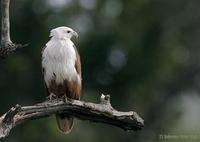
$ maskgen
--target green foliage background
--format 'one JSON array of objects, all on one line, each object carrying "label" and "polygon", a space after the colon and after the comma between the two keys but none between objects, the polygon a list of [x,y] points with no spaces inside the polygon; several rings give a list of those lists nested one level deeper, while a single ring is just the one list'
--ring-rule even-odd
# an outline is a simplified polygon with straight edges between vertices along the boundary
[{"label": "green foliage background", "polygon": [[140,114],[145,120],[145,127],[142,131],[134,132],[125,132],[115,127],[83,121],[76,120],[73,131],[68,135],[61,134],[58,130],[53,115],[52,117],[26,123],[15,128],[6,140],[7,142],[44,141],[53,142],[57,141],[80,142],[118,142],[131,141],[145,142],[166,141],[160,138],[161,135],[173,135],[178,136],[183,135],[187,138],[170,138],[169,141],[199,141],[200,137],[200,125],[198,119],[200,115],[200,66],[199,62],[200,44],[199,40],[200,38],[200,1],[190,0],[174,0],[172,1],[160,0],[51,0],[11,0],[11,37],[14,42],[27,43],[30,45],[4,60],[0,60],[0,112],[2,114],[15,104],[28,105],[45,100],[45,93],[44,84],[41,72],[41,49],[49,39],[49,31],[53,28],[64,25],[71,27],[79,33],[79,39],[73,39],[80,52],[82,61],[83,81],[83,92],[82,99],[87,101],[98,102],[101,94],[102,93],[111,95],[112,104],[116,109],[125,111],[130,110],[134,110]]}]

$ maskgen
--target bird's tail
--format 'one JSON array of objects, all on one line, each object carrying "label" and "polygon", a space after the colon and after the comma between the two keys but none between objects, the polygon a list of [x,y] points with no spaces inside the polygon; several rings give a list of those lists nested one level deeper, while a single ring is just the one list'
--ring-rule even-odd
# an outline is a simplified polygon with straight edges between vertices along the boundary
[{"label": "bird's tail", "polygon": [[72,130],[73,126],[73,122],[74,118],[65,114],[56,114],[56,119],[59,130],[65,134],[67,134]]}]

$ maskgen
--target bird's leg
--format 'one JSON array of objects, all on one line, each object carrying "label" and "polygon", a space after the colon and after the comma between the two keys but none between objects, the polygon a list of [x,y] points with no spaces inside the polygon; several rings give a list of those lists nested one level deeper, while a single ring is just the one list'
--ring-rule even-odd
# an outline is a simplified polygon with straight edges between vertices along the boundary
[{"label": "bird's leg", "polygon": [[62,96],[63,101],[66,103],[69,101],[70,101],[74,100],[68,97],[67,96],[66,94]]},{"label": "bird's leg", "polygon": [[46,98],[51,101],[58,98],[57,97],[55,94],[54,94],[52,93]]}]

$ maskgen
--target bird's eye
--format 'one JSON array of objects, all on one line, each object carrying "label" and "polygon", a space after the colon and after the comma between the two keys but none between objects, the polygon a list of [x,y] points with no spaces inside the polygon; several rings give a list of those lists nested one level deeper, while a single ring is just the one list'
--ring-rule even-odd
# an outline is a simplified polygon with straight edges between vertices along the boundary
[{"label": "bird's eye", "polygon": [[67,33],[70,33],[70,31],[67,31]]}]

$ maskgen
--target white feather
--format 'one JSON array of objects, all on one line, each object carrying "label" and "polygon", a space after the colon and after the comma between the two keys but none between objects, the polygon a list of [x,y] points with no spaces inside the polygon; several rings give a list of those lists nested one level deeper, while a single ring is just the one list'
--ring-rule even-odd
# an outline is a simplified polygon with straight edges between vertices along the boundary
[{"label": "white feather", "polygon": [[55,82],[59,84],[63,83],[64,80],[73,81],[78,80],[76,81],[81,82],[80,79],[80,77],[76,71],[75,66],[76,57],[76,53],[74,48],[73,46],[73,42],[69,39],[71,38],[56,38],[52,37],[50,41],[46,44],[46,47],[43,52],[42,59],[42,66],[45,70],[44,79],[47,86],[48,87],[51,80],[54,79],[57,81]]}]

